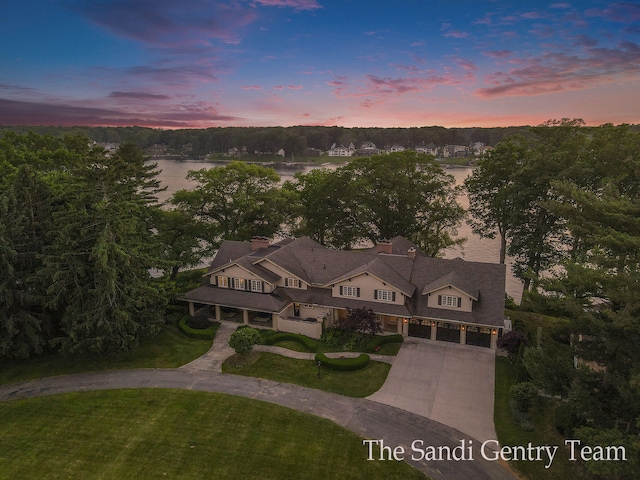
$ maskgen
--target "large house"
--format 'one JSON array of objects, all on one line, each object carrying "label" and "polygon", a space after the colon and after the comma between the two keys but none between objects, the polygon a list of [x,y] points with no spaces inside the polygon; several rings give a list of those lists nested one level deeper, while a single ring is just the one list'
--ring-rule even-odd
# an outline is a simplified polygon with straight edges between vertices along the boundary
[{"label": "large house", "polygon": [[348,310],[363,307],[372,309],[385,332],[494,348],[504,325],[505,265],[431,258],[402,236],[381,242],[367,251],[330,250],[307,237],[283,240],[272,244],[266,237],[254,237],[250,242],[224,241],[204,277],[203,285],[183,295],[180,300],[188,302],[191,315],[202,313],[218,321],[232,321],[320,338],[324,324],[328,328],[336,319],[347,316]]}]

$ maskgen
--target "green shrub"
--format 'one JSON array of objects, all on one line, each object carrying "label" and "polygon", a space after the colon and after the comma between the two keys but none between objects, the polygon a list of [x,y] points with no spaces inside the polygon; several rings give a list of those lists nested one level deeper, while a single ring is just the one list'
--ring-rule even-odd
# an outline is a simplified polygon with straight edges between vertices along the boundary
[{"label": "green shrub", "polygon": [[366,354],[361,354],[355,358],[332,358],[328,357],[322,353],[317,353],[315,356],[315,362],[321,362],[322,366],[338,371],[355,371],[366,367],[370,361],[370,357]]},{"label": "green shrub", "polygon": [[273,345],[279,342],[284,341],[294,341],[302,345],[306,349],[310,352],[317,352],[317,342],[310,338],[303,335],[281,332],[275,333],[268,335],[263,335],[263,340],[264,344],[269,345]]},{"label": "green shrub", "polygon": [[203,329],[195,329],[189,326],[187,323],[190,317],[191,316],[187,314],[182,317],[178,323],[178,326],[182,333],[191,338],[198,339],[203,339],[210,340],[214,339],[219,323],[212,323],[210,327]]},{"label": "green shrub", "polygon": [[199,314],[191,317],[186,322],[188,326],[194,329],[201,330],[208,328],[211,324],[207,316]]},{"label": "green shrub", "polygon": [[229,346],[234,349],[237,354],[245,355],[252,351],[254,345],[261,343],[261,337],[260,333],[257,329],[249,327],[250,328],[238,328],[231,336],[229,342]]},{"label": "green shrub", "polygon": [[364,351],[371,353],[375,351],[379,347],[386,344],[393,343],[403,343],[404,339],[403,335],[399,334],[394,334],[392,335],[376,336],[369,342],[367,344]]}]

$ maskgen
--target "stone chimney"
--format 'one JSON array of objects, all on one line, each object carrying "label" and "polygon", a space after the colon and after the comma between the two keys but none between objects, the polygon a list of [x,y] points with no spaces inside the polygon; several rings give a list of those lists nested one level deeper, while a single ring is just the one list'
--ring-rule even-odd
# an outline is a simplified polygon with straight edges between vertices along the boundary
[{"label": "stone chimney", "polygon": [[377,253],[382,253],[391,254],[392,252],[392,243],[387,239],[382,239],[377,242]]},{"label": "stone chimney", "polygon": [[407,253],[407,257],[411,259],[415,259],[416,255],[416,248],[414,247],[412,247],[408,249]]},{"label": "stone chimney", "polygon": [[269,238],[267,237],[259,236],[255,236],[251,238],[251,251],[255,251],[261,249],[266,249],[270,247]]}]

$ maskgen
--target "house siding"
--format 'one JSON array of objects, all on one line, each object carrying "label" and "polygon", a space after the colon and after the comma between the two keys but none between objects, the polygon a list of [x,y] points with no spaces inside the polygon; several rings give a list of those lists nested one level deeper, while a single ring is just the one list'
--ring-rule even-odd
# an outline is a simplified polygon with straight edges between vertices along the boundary
[{"label": "house siding", "polygon": [[[444,287],[430,293],[428,299],[428,307],[446,310],[454,310],[466,312],[471,312],[473,307],[473,301],[469,296],[469,295],[453,287]],[[438,303],[438,296],[453,296],[461,299],[460,306],[448,306]]]},{"label": "house siding", "polygon": [[[347,286],[350,287],[356,287],[360,289],[359,300],[370,301],[399,305],[404,305],[404,296],[399,290],[371,275],[362,274],[352,278],[351,281],[347,280],[332,285],[332,297],[353,298],[349,296],[341,294],[341,287]],[[384,300],[376,298],[376,290],[384,290],[393,292],[394,300]]]}]

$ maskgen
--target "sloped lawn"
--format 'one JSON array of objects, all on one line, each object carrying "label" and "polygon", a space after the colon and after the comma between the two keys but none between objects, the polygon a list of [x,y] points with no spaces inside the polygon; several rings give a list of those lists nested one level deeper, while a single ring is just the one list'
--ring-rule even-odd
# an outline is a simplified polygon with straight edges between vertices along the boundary
[{"label": "sloped lawn", "polygon": [[144,389],[76,393],[0,403],[0,423],[2,427],[0,438],[0,477],[8,479],[44,478],[49,479],[150,479],[154,478],[247,480],[256,479],[424,479],[423,474],[404,463],[366,461],[366,449],[358,436],[327,420],[264,402],[215,393]]},{"label": "sloped lawn", "polygon": [[199,357],[208,351],[212,344],[212,340],[201,340],[189,338],[182,334],[175,325],[165,325],[162,330],[157,336],[143,340],[139,346],[133,350],[126,352],[98,355],[67,355],[55,354],[28,360],[19,360],[5,361],[0,371],[0,384],[12,383],[31,379],[57,375],[115,369],[146,368],[173,368],[181,366]]}]

